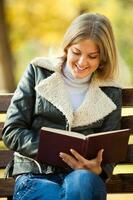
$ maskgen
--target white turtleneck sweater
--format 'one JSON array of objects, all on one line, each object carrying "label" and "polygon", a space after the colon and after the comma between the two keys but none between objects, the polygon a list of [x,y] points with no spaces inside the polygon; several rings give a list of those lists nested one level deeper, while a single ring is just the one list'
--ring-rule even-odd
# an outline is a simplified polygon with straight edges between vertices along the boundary
[{"label": "white turtleneck sweater", "polygon": [[66,88],[68,92],[70,99],[72,105],[73,111],[76,111],[80,106],[83,101],[87,91],[88,91],[89,87],[89,82],[91,75],[88,75],[87,77],[80,79],[78,79],[74,77],[73,76],[68,66],[64,66],[64,72],[63,70],[64,75],[62,75],[64,82],[66,86]]}]

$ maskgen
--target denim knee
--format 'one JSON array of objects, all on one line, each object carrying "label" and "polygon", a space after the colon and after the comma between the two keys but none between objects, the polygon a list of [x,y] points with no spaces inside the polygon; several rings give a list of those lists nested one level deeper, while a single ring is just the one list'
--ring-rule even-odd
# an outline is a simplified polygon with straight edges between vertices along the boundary
[{"label": "denim knee", "polygon": [[103,182],[99,176],[87,170],[82,169],[76,170],[69,174],[66,178],[74,180],[77,180],[74,182],[79,183],[80,180],[82,180],[82,182],[80,182],[80,184],[84,183],[85,182],[91,183],[96,181],[96,182],[98,181],[102,183],[103,185]]},{"label": "denim knee", "polygon": [[100,189],[100,191],[102,187],[102,190],[105,190],[105,184],[101,178],[101,177],[92,172],[88,170],[80,169],[81,170],[76,170],[69,175],[71,176],[67,178],[72,178],[70,179],[75,180],[76,186],[79,187],[85,187],[90,189],[97,185]]},{"label": "denim knee", "polygon": [[18,199],[25,200],[30,199],[49,200],[58,200],[60,195],[60,188],[58,184],[58,183],[51,181],[46,178],[41,177],[30,174],[26,174],[28,175],[23,175],[18,178],[15,185],[15,189],[14,193],[13,200],[20,200]]},{"label": "denim knee", "polygon": [[[76,170],[71,173],[65,177],[63,188],[64,187],[66,191],[66,193],[67,199],[86,200],[98,199],[99,200],[105,200],[106,198],[106,190],[105,185],[101,178],[97,175],[87,170],[82,169],[80,170]],[[74,198],[71,198],[72,197]]]}]

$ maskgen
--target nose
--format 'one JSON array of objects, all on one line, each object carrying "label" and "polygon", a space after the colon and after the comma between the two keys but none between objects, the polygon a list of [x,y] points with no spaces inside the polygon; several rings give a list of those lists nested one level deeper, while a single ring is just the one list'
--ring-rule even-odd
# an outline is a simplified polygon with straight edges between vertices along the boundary
[{"label": "nose", "polygon": [[86,57],[84,56],[80,56],[79,60],[78,61],[78,65],[83,68],[87,67],[89,64]]}]

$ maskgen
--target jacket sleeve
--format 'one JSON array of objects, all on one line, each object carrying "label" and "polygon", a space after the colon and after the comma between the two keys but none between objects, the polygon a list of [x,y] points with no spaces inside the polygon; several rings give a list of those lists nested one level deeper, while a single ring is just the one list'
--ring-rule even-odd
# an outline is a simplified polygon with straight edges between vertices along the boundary
[{"label": "jacket sleeve", "polygon": [[38,135],[35,131],[31,129],[32,122],[34,110],[35,100],[35,96],[36,94],[34,89],[35,83],[35,70],[33,66],[29,65],[21,79],[14,94],[7,112],[7,115],[4,127],[2,134],[2,138],[4,142],[7,147],[22,154],[26,156],[33,157],[36,155],[38,144],[38,139],[39,141]]},{"label": "jacket sleeve", "polygon": [[[107,94],[112,100],[116,105],[117,106],[116,110],[115,110],[107,116],[104,120],[101,129],[100,127],[100,132],[108,131],[112,130],[116,130],[120,129],[121,114],[122,106],[122,90],[119,88],[113,88],[110,90],[112,91]],[[114,163],[110,163],[112,164],[104,164],[102,167],[103,171],[101,175],[101,177],[105,180],[106,180],[111,177],[111,176],[113,172],[113,170],[116,164]]]}]

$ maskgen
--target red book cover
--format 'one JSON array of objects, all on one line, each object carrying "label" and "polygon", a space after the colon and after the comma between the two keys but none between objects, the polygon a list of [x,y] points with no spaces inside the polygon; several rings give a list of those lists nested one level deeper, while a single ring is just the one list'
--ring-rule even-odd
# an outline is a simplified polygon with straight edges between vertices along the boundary
[{"label": "red book cover", "polygon": [[67,166],[62,160],[59,156],[59,153],[62,152],[66,153],[71,154],[70,149],[74,149],[83,156],[88,159],[92,159],[96,157],[98,152],[100,149],[104,149],[103,158],[103,163],[108,163],[117,162],[117,163],[124,160],[125,159],[127,150],[129,137],[130,133],[130,129],[125,129],[121,130],[111,131],[100,133],[96,133],[89,135],[85,136],[79,133],[56,129],[51,128],[43,127],[40,132],[40,137],[38,151],[37,157],[37,161],[41,163],[46,163],[52,165],[61,167],[65,167]]}]

